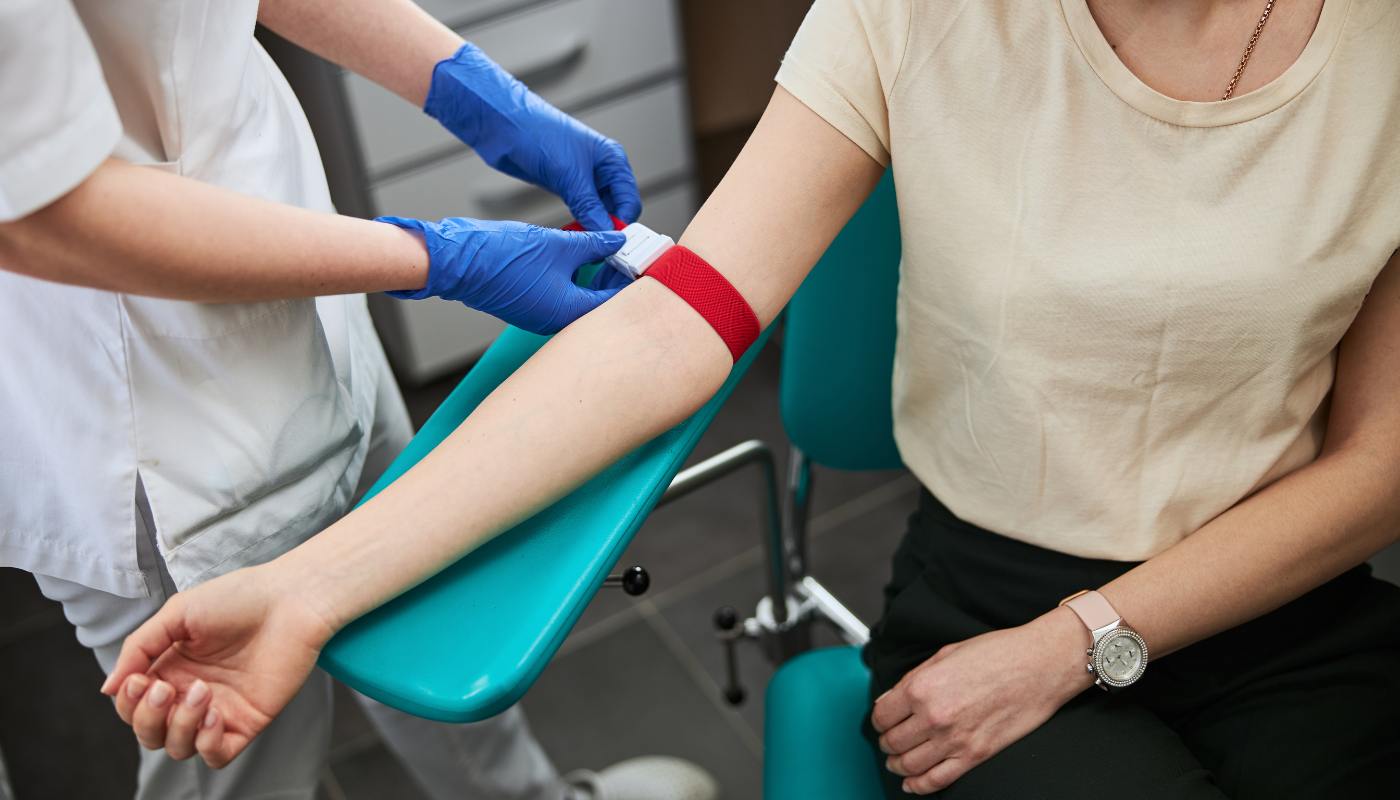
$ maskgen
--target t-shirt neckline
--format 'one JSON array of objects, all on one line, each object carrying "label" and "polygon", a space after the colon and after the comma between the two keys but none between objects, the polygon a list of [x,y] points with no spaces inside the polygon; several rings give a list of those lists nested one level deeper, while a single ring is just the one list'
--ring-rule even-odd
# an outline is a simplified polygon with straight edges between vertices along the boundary
[{"label": "t-shirt neckline", "polygon": [[1316,78],[1335,50],[1351,0],[1325,0],[1315,29],[1303,52],[1287,70],[1263,87],[1226,101],[1208,102],[1183,101],[1165,96],[1145,84],[1122,63],[1093,18],[1086,0],[1061,0],[1068,27],[1079,49],[1095,73],[1120,99],[1140,112],[1166,123],[1188,127],[1215,127],[1240,123],[1271,113],[1292,100]]}]

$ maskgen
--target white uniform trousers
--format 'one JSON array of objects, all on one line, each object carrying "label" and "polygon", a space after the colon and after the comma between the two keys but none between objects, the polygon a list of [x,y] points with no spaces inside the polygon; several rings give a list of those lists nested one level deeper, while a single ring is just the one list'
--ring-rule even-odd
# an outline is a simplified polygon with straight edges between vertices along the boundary
[{"label": "white uniform trousers", "polygon": [[[440,723],[408,715],[356,693],[358,700],[386,744],[432,800],[584,800],[588,795],[562,781],[548,757],[533,736],[518,705],[487,721],[464,724]],[[332,696],[330,676],[317,667],[289,705],[232,763],[221,770],[211,770],[197,757],[178,762],[161,751],[142,750],[137,800],[312,800],[327,762],[331,730]],[[136,543],[139,566],[149,575],[160,574],[160,584],[148,598],[124,598],[68,581],[36,574],[42,593],[63,604],[66,617],[76,626],[79,642],[92,649],[105,673],[113,669],[124,638],[155,613],[175,589],[154,542],[154,528],[143,489],[138,482]],[[371,444],[360,486],[362,494],[405,446],[412,434],[399,392],[391,384],[381,389]]]}]

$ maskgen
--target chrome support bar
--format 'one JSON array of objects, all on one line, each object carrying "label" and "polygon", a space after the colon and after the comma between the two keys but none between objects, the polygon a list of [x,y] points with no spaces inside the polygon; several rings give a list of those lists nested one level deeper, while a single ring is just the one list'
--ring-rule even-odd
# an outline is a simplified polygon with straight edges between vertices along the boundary
[{"label": "chrome support bar", "polygon": [[779,622],[786,620],[786,595],[791,584],[781,555],[784,551],[783,527],[780,515],[775,461],[771,447],[759,440],[750,440],[734,446],[677,474],[658,502],[659,507],[752,463],[756,463],[761,467],[765,483],[764,499],[767,534],[764,548],[768,579],[768,594],[773,604],[784,616]]},{"label": "chrome support bar", "polygon": [[814,578],[807,576],[794,586],[794,593],[803,599],[803,608],[809,608],[819,616],[827,620],[850,645],[863,646],[869,639],[869,629]]},{"label": "chrome support bar", "polygon": [[806,573],[807,544],[806,539],[812,483],[811,459],[796,446],[790,446],[782,519],[782,551],[787,581],[790,586],[801,580]]}]

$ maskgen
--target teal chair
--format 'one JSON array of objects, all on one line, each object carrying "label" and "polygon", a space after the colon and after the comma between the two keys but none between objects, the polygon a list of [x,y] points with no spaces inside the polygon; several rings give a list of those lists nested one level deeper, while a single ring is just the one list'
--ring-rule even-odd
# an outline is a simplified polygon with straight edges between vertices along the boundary
[{"label": "teal chair", "polygon": [[[864,628],[805,572],[805,522],[812,491],[811,467],[815,463],[846,470],[894,469],[903,466],[893,438],[891,391],[896,332],[895,313],[901,251],[900,231],[892,176],[888,174],[835,240],[787,306],[781,369],[780,403],[783,422],[792,444],[783,513],[782,547],[789,553],[790,581],[800,602],[797,616],[825,618],[852,646],[788,653],[766,690],[764,800],[879,800],[883,797],[876,756],[859,731],[869,700],[869,672],[861,660],[858,647],[869,637]],[[800,647],[808,637],[794,637]]]},{"label": "teal chair", "polygon": [[[866,702],[868,675],[853,646],[796,655],[809,646],[808,623],[825,618],[854,646],[868,638],[866,627],[805,571],[805,529],[813,462],[850,470],[900,467],[891,434],[890,393],[899,238],[892,179],[888,175],[838,237],[789,305],[782,369],[782,412],[793,446],[785,502],[779,507],[773,454],[762,442],[748,441],[683,472],[679,469],[772,332],[767,329],[734,368],[719,392],[691,418],[633,452],[554,505],[487,543],[432,578],[346,627],[324,648],[319,664],[338,679],[380,702],[429,719],[461,723],[488,718],[515,704],[541,673],[595,593],[608,582],[622,553],[652,509],[750,463],[762,467],[769,502],[766,532],[769,592],[756,615],[733,634],[763,637],[782,666],[769,688],[765,796],[854,799],[880,796],[873,755],[857,730]],[[548,340],[511,328],[501,335],[365,497],[366,501],[403,474],[448,436],[486,396]]]}]

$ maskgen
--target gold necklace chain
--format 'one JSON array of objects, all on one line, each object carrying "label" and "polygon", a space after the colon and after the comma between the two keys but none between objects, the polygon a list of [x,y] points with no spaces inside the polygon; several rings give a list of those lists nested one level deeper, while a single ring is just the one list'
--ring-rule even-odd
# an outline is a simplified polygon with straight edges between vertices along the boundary
[{"label": "gold necklace chain", "polygon": [[1268,0],[1262,16],[1249,41],[1241,61],[1235,73],[1221,99],[1222,101],[1230,99],[1243,73],[1272,10],[1275,0]]}]

